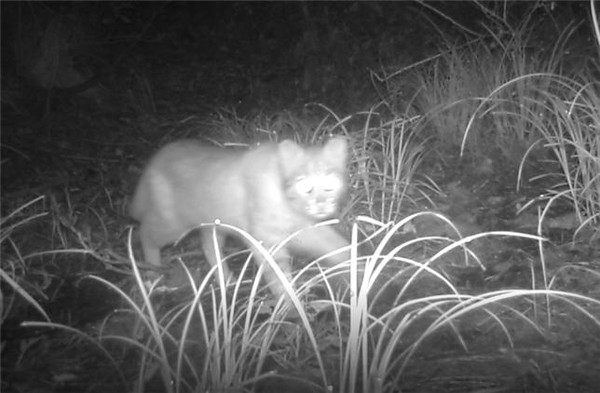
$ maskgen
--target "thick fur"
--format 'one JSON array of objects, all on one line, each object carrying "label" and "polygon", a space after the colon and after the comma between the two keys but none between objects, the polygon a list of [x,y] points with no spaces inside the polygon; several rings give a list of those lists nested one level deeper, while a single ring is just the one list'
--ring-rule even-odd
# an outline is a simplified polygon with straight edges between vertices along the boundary
[{"label": "thick fur", "polygon": [[[299,255],[317,258],[348,245],[348,241],[329,226],[310,227],[316,223],[335,216],[346,190],[347,180],[347,141],[341,138],[332,138],[323,146],[302,147],[289,140],[278,143],[266,143],[250,150],[241,150],[208,146],[193,140],[181,140],[165,146],[151,159],[140,180],[130,208],[130,215],[140,222],[140,237],[146,261],[156,266],[161,264],[160,251],[162,247],[175,241],[188,231],[204,223],[213,223],[217,220],[244,230],[263,243],[267,249],[278,244],[295,232],[305,229],[273,257],[289,279],[291,275],[290,255]],[[215,253],[212,226],[200,229],[203,249],[206,258],[213,266],[218,262]],[[271,290],[277,296],[284,294],[283,287],[272,270],[266,265],[265,276]],[[326,263],[331,265],[348,260],[347,250],[328,257]],[[227,233],[220,229],[217,234],[221,246]],[[260,253],[254,253],[257,264],[266,263]],[[226,277],[230,271],[224,266]]]}]

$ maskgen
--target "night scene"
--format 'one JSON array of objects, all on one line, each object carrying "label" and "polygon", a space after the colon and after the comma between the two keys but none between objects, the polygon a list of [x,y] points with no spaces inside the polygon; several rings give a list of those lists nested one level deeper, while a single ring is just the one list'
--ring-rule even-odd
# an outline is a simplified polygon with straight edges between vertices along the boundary
[{"label": "night scene", "polygon": [[14,393],[599,393],[600,385],[600,0],[406,1],[285,1],[273,2],[93,1],[87,2],[1,1],[1,156],[0,254],[1,392]]}]

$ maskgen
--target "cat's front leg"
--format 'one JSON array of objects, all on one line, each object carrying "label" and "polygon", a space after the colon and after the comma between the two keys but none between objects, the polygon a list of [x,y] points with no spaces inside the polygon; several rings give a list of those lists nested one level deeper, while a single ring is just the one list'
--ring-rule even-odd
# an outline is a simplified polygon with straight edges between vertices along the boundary
[{"label": "cat's front leg", "polygon": [[321,225],[307,228],[300,232],[289,242],[289,246],[294,254],[304,256],[313,259],[319,259],[319,265],[325,269],[331,271],[326,276],[335,291],[344,291],[350,279],[345,272],[349,271],[344,267],[350,262],[350,243],[334,229],[330,226]]},{"label": "cat's front leg", "polygon": [[[225,234],[215,228],[216,227],[208,226],[210,227],[201,228],[200,233],[203,252],[206,259],[212,267],[220,263],[223,273],[226,284],[232,275],[226,263],[223,262],[223,255],[222,251],[225,240]],[[215,242],[218,247],[219,255],[217,255],[217,249],[215,246]]]},{"label": "cat's front leg", "polygon": [[[264,266],[263,271],[263,277],[271,293],[278,299],[281,297],[287,297],[284,284],[280,278],[273,269],[261,251],[255,251],[254,257],[258,266]],[[287,249],[281,247],[273,256],[273,258],[279,268],[280,268],[288,283],[291,283],[293,277],[292,274],[292,265],[291,263],[292,259]]]}]

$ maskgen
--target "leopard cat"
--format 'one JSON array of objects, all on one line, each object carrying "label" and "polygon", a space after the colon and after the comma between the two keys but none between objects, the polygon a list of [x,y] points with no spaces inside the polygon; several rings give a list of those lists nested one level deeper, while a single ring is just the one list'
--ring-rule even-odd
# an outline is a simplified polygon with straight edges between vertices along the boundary
[{"label": "leopard cat", "polygon": [[[279,244],[293,234],[299,232],[272,256],[289,280],[291,276],[291,256],[318,258],[329,254],[322,262],[329,267],[349,260],[348,241],[330,226],[313,226],[337,215],[347,190],[348,143],[343,137],[332,137],[324,145],[302,146],[291,140],[263,143],[252,149],[243,150],[210,146],[195,140],[181,140],[168,144],[156,153],[143,172],[130,205],[130,215],[139,222],[139,233],[145,261],[157,267],[161,265],[161,248],[176,241],[187,232],[203,223],[221,222],[244,230],[268,249]],[[222,246],[226,237],[233,233],[222,227],[204,226],[200,228],[201,243],[206,260],[214,267],[218,262],[213,235],[216,227],[217,244]],[[285,294],[283,285],[260,252],[254,252],[254,259],[257,265],[265,264],[264,275],[270,290],[277,297]],[[223,269],[226,279],[232,275],[224,263]],[[346,251],[334,252],[346,247]]]}]

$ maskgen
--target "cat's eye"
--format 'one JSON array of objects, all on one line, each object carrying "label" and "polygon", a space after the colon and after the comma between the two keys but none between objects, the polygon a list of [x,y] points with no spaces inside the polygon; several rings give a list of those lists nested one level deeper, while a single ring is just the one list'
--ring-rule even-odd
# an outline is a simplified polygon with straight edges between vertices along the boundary
[{"label": "cat's eye", "polygon": [[323,190],[327,192],[331,192],[336,191],[340,189],[342,184],[341,180],[338,175],[330,174],[325,176],[321,179],[321,186]]},{"label": "cat's eye", "polygon": [[307,178],[299,178],[295,183],[295,187],[297,191],[298,192],[302,194],[309,194],[313,191],[314,185],[312,180]]}]

